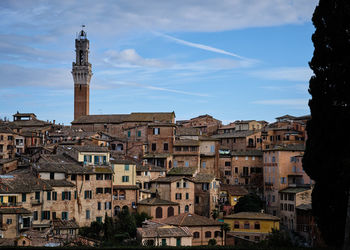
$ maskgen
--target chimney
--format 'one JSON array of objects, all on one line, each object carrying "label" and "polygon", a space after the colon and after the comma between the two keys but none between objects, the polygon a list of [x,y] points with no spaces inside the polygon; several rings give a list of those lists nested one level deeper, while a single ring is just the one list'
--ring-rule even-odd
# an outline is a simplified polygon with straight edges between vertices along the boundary
[{"label": "chimney", "polygon": [[55,120],[53,120],[53,125],[55,125]]}]

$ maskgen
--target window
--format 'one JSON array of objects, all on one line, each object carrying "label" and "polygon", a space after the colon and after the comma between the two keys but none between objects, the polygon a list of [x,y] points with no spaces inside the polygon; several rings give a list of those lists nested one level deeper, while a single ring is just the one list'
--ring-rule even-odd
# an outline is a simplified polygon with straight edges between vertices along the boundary
[{"label": "window", "polygon": [[177,182],[176,184],[177,188],[180,188],[180,182]]},{"label": "window", "polygon": [[40,191],[36,191],[35,194],[35,200],[40,200]]},{"label": "window", "polygon": [[177,167],[177,161],[174,160],[173,162],[173,166],[176,167]]},{"label": "window", "polygon": [[41,220],[50,220],[50,211],[42,211],[41,214]]},{"label": "window", "polygon": [[235,172],[237,175],[238,171],[238,167],[235,167]]},{"label": "window", "polygon": [[62,201],[65,200],[71,200],[71,192],[69,191],[63,191],[62,194]]},{"label": "window", "polygon": [[22,202],[26,202],[26,193],[22,193]]},{"label": "window", "polygon": [[52,212],[52,218],[55,219],[56,219],[56,212]]},{"label": "window", "polygon": [[231,162],[230,161],[226,161],[225,164],[225,166],[231,166]]},{"label": "window", "polygon": [[62,212],[61,216],[62,220],[68,220],[68,212]]},{"label": "window", "polygon": [[160,128],[153,128],[153,134],[155,135],[159,135],[160,133]]},{"label": "window", "polygon": [[52,192],[52,200],[57,200],[57,192]]},{"label": "window", "polygon": [[245,158],[246,162],[249,158],[247,155]]},{"label": "window", "polygon": [[122,182],[129,182],[129,176],[122,176]]},{"label": "window", "polygon": [[110,193],[111,193],[111,188],[104,188],[104,192],[105,194]]},{"label": "window", "polygon": [[209,183],[202,183],[202,190],[204,191],[209,190]]},{"label": "window", "polygon": [[51,200],[51,191],[47,191],[47,199],[48,201]]},{"label": "window", "polygon": [[237,221],[234,222],[234,227],[235,229],[239,229],[240,227],[239,222]]},{"label": "window", "polygon": [[6,222],[6,224],[9,224],[7,225],[12,224],[12,219],[10,219],[8,218]]},{"label": "window", "polygon": [[205,238],[211,238],[211,234],[212,235],[210,231],[206,231],[205,234]]},{"label": "window", "polygon": [[187,160],[185,163],[186,168],[187,167],[189,167],[189,162]]},{"label": "window", "polygon": [[168,143],[164,143],[164,148],[163,146],[164,151],[168,151]]},{"label": "window", "polygon": [[156,143],[152,143],[151,146],[152,151],[156,151]]},{"label": "window", "polygon": [[193,234],[193,238],[197,238],[196,239],[200,237],[200,233],[198,232],[194,232]]},{"label": "window", "polygon": [[33,216],[33,220],[38,220],[38,211],[34,211]]},{"label": "window", "polygon": [[252,160],[255,161],[255,156],[252,156]]},{"label": "window", "polygon": [[130,137],[131,135],[131,131],[128,131],[127,133],[127,137]]},{"label": "window", "polygon": [[96,188],[96,194],[103,194],[103,188]]},{"label": "window", "polygon": [[216,238],[221,237],[221,232],[219,231],[215,231],[214,234],[215,239]]},{"label": "window", "polygon": [[189,207],[190,206],[186,205],[184,211],[185,212],[189,212]]},{"label": "window", "polygon": [[86,219],[90,219],[90,210],[86,210]]},{"label": "window", "polygon": [[90,175],[86,174],[85,177],[85,181],[89,181],[90,179]]},{"label": "window", "polygon": [[210,150],[211,153],[214,153],[215,151],[215,145],[211,145]]},{"label": "window", "polygon": [[105,202],[105,210],[111,210],[112,205],[111,202]]},{"label": "window", "polygon": [[183,188],[188,188],[188,184],[185,180],[183,183]]},{"label": "window", "polygon": [[85,190],[84,195],[84,199],[92,199],[92,191],[90,190]]},{"label": "window", "polygon": [[186,198],[188,201],[189,197],[189,193],[186,193]]},{"label": "window", "polygon": [[96,180],[103,180],[103,174],[96,174]]},{"label": "window", "polygon": [[254,227],[254,229],[259,230],[260,228],[260,223],[259,222],[255,222]]},{"label": "window", "polygon": [[275,156],[272,156],[272,163],[275,163],[276,159],[275,160]]},{"label": "window", "polygon": [[166,240],[167,239],[162,239],[162,246],[166,246],[167,245]]},{"label": "window", "polygon": [[54,175],[56,174],[51,172],[50,175],[50,180],[54,180]]},{"label": "window", "polygon": [[102,223],[102,217],[96,217],[96,221],[100,223]]},{"label": "window", "polygon": [[124,164],[124,169],[125,171],[129,171],[129,165],[127,163],[125,166]]},{"label": "window", "polygon": [[204,160],[202,163],[202,168],[206,168],[206,162]]},{"label": "window", "polygon": [[200,197],[199,196],[195,196],[195,204],[199,204],[200,201]]},{"label": "window", "polygon": [[111,180],[112,179],[112,175],[110,174],[106,174],[104,176],[106,181],[107,180]]},{"label": "window", "polygon": [[162,208],[161,207],[157,207],[156,210],[156,218],[162,218]]},{"label": "window", "polygon": [[290,201],[294,201],[294,195],[292,194],[288,194],[288,200]]},{"label": "window", "polygon": [[177,200],[181,200],[182,198],[182,194],[180,193],[176,193],[175,196],[176,201]]},{"label": "window", "polygon": [[77,191],[74,191],[74,199],[77,199]]},{"label": "window", "polygon": [[231,176],[231,171],[225,171],[225,176]]},{"label": "window", "polygon": [[250,229],[250,225],[249,222],[244,222],[244,229]]},{"label": "window", "polygon": [[101,202],[98,202],[97,205],[97,209],[100,210],[101,210]]},{"label": "window", "polygon": [[139,131],[141,130],[137,131],[137,136],[140,137],[141,137],[141,131]]},{"label": "window", "polygon": [[71,176],[71,180],[74,181],[75,181],[77,177],[76,174],[72,174]]}]

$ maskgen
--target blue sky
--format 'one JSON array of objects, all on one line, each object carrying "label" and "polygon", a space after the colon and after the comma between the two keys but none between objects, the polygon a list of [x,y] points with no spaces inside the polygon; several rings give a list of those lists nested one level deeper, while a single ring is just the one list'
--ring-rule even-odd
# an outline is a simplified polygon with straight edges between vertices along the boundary
[{"label": "blue sky", "polygon": [[90,114],[113,114],[136,112],[164,112],[175,111],[177,121],[208,113],[226,124],[234,120],[251,119],[273,121],[275,117],[286,114],[303,115],[310,113],[307,104],[310,97],[307,91],[309,79],[313,72],[307,67],[313,53],[311,35],[315,31],[310,19],[318,0],[213,0],[131,1],[127,0],[105,1],[61,1],[2,0],[0,4],[0,118],[11,117],[16,111],[36,113],[39,119],[50,120],[69,125],[73,118],[73,80],[71,74],[72,63],[75,59],[74,40],[81,24],[85,24],[90,46],[90,60],[93,72],[90,88]]}]

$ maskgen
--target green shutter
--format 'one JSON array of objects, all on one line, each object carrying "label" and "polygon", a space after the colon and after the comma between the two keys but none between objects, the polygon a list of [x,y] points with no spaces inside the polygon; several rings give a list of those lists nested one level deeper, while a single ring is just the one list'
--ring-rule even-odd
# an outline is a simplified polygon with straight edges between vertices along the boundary
[{"label": "green shutter", "polygon": [[68,195],[68,200],[71,200],[71,192],[69,190]]}]

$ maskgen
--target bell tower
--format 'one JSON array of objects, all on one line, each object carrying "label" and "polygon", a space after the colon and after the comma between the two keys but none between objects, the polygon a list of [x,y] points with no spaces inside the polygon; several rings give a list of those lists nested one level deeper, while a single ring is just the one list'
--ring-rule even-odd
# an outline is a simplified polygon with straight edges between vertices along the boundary
[{"label": "bell tower", "polygon": [[[92,74],[91,65],[88,60],[89,48],[89,41],[86,36],[86,32],[83,29],[77,34],[77,38],[75,39],[75,43],[76,61],[72,63],[72,73],[74,81],[74,120],[80,117],[80,116],[89,115],[89,87]],[[82,28],[86,27],[83,24]]]}]

